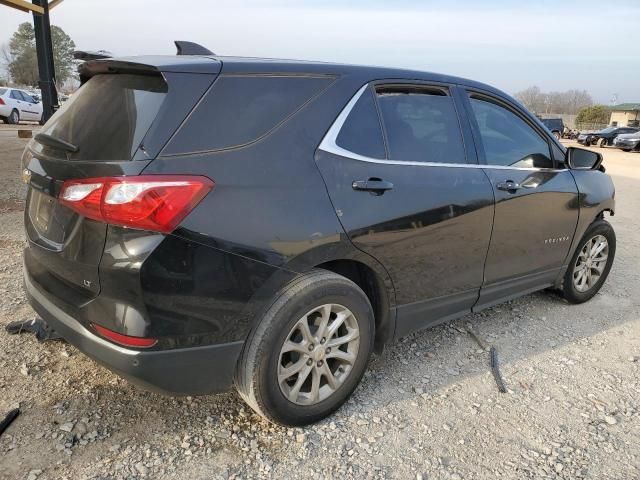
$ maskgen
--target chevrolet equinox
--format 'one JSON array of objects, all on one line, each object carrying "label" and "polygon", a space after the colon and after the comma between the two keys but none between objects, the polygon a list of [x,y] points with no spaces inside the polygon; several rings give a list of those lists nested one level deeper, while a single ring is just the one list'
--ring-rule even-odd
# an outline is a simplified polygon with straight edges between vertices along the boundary
[{"label": "chevrolet equinox", "polygon": [[23,177],[29,188],[25,216],[24,284],[31,306],[51,327],[81,351],[130,381],[157,391],[174,394],[210,394],[235,388],[251,407],[270,421],[287,425],[305,425],[326,417],[346,401],[361,379],[372,352],[409,333],[542,289],[555,288],[572,304],[587,301],[599,291],[611,268],[616,248],[615,232],[603,216],[614,211],[614,187],[597,152],[562,146],[536,117],[503,92],[475,81],[418,71],[312,62],[218,56],[197,47],[193,55],[186,48],[179,55],[90,60],[80,66],[81,87],[30,141],[22,157]]}]

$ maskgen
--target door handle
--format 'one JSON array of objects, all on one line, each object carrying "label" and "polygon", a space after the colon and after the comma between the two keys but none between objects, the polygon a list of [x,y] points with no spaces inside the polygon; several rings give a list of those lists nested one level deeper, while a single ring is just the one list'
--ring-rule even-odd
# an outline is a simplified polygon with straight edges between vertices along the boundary
[{"label": "door handle", "polygon": [[497,189],[505,191],[514,192],[521,188],[521,185],[511,180],[507,180],[503,182],[501,182],[496,185]]},{"label": "door handle", "polygon": [[363,180],[353,181],[352,186],[353,189],[359,191],[368,191],[375,195],[382,195],[385,191],[393,189],[393,184],[390,182],[382,180],[378,178],[370,178],[367,180]]}]

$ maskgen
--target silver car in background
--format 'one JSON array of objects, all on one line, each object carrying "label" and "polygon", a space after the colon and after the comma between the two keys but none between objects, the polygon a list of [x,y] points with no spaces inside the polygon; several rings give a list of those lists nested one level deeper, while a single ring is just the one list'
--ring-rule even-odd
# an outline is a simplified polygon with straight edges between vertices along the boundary
[{"label": "silver car in background", "polygon": [[614,139],[613,144],[614,147],[621,149],[624,151],[640,151],[640,132],[635,132],[637,133],[623,134],[619,135]]},{"label": "silver car in background", "polygon": [[21,121],[31,121],[42,122],[43,107],[41,102],[26,91],[19,89],[7,87],[0,87],[0,118],[4,123],[17,124]]}]

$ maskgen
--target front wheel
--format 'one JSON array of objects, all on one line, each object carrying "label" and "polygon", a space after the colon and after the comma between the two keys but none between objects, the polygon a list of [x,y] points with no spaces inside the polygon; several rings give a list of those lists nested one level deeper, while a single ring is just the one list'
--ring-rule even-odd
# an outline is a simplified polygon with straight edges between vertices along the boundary
[{"label": "front wheel", "polygon": [[291,426],[307,425],[321,420],[339,408],[348,398],[359,383],[368,363],[373,346],[374,332],[374,315],[368,298],[357,285],[344,277],[327,271],[318,270],[300,276],[281,291],[247,341],[237,369],[236,386],[243,399],[259,414],[273,423]]},{"label": "front wheel", "polygon": [[601,148],[607,146],[608,142],[607,139],[603,138],[602,140],[601,138],[599,145]]},{"label": "front wheel", "polygon": [[595,296],[602,286],[610,271],[615,256],[616,246],[616,237],[612,226],[606,220],[600,219],[594,222],[587,230],[581,240],[577,249],[572,258],[563,280],[563,295],[570,303],[583,303]]}]

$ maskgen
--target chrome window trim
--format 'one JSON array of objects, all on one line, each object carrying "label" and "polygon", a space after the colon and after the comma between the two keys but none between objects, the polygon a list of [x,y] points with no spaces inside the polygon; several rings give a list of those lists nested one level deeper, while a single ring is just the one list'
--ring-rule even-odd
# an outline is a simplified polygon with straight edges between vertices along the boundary
[{"label": "chrome window trim", "polygon": [[337,145],[336,141],[341,129],[354,106],[370,85],[367,83],[360,88],[353,96],[334,121],[322,140],[318,148],[319,150],[339,156],[349,158],[355,160],[377,164],[396,165],[437,167],[460,168],[490,169],[497,170],[514,170],[531,171],[554,172],[561,172],[568,171],[568,169],[540,168],[534,167],[519,167],[495,165],[473,164],[426,162],[378,159],[362,155],[351,151]]}]

